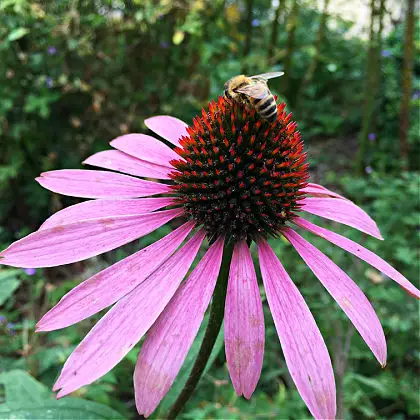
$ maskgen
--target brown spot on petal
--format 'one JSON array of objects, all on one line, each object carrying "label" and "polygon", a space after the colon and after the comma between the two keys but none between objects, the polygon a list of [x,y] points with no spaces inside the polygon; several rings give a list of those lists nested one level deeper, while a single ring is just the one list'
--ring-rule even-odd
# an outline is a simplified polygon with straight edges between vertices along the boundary
[{"label": "brown spot on petal", "polygon": [[265,345],[264,341],[263,341],[260,340],[255,343],[255,348],[257,351],[264,350]]},{"label": "brown spot on petal", "polygon": [[63,226],[57,225],[59,226],[54,226],[52,229],[52,231],[58,233],[58,232],[62,232],[64,230],[64,226]]},{"label": "brown spot on petal", "polygon": [[248,346],[244,346],[244,341],[239,338],[233,339],[233,358],[232,363],[235,370],[238,373],[242,371],[247,368],[247,366],[251,363],[252,359],[252,352]]},{"label": "brown spot on petal", "polygon": [[351,303],[347,298],[344,297],[341,299],[341,303],[342,307],[350,309],[353,307]]},{"label": "brown spot on petal", "polygon": [[114,224],[114,220],[113,219],[105,218],[107,219],[102,219],[101,222],[105,227],[108,227],[113,225]]},{"label": "brown spot on petal", "polygon": [[319,393],[317,394],[316,395],[316,399],[318,403],[319,406],[326,406],[327,404],[327,400],[328,400],[325,394],[326,393]]},{"label": "brown spot on petal", "polygon": [[167,392],[170,386],[171,380],[168,374],[167,374],[161,370],[157,370],[150,365],[149,363],[145,363],[143,370],[143,372],[147,371],[149,375],[138,375],[138,379],[141,384],[142,381],[142,385],[146,387],[149,392]]},{"label": "brown spot on petal", "polygon": [[256,327],[260,326],[262,322],[260,318],[258,318],[254,315],[251,315],[249,319],[250,326],[252,327]]}]

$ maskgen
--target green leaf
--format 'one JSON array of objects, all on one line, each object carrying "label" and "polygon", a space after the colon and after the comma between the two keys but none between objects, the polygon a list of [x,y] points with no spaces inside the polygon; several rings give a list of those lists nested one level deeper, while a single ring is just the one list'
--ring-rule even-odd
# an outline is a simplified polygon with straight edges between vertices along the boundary
[{"label": "green leaf", "polygon": [[28,32],[29,34],[29,29],[27,28],[21,27],[13,30],[9,33],[8,38],[7,36],[8,41],[14,41],[19,39],[26,35]]},{"label": "green leaf", "polygon": [[0,183],[4,184],[10,179],[16,178],[19,173],[19,164],[13,163],[14,164],[6,165],[0,165]]},{"label": "green leaf", "polygon": [[53,366],[64,363],[66,359],[74,349],[74,346],[65,347],[61,346],[57,346],[49,348],[43,348],[32,357],[37,361],[38,367],[38,374],[42,374]]},{"label": "green leaf", "polygon": [[0,306],[4,304],[10,297],[19,286],[21,281],[17,276],[22,271],[17,269],[7,269],[0,271]]},{"label": "green leaf", "polygon": [[66,398],[58,401],[53,399],[52,395],[47,388],[22,370],[14,370],[0,374],[0,384],[3,384],[5,388],[6,402],[0,405],[0,416],[2,420],[14,419],[25,420],[41,419],[46,420],[59,420],[78,419],[83,420],[124,419],[119,413],[109,407],[86,400],[75,398]]},{"label": "green leaf", "polygon": [[13,370],[11,371],[0,374],[0,384],[3,384],[5,388],[6,400],[6,404],[0,405],[0,411],[1,413],[6,405],[10,409],[17,409],[24,403],[28,405],[41,403],[42,400],[48,397],[50,393],[47,387],[37,381],[23,370]]},{"label": "green leaf", "polygon": [[67,398],[60,400],[45,400],[37,405],[33,405],[24,403],[18,408],[12,409],[8,409],[7,404],[0,406],[0,411],[2,420],[16,419],[23,420],[31,420],[35,419],[50,420],[74,420],[81,419],[79,420],[123,419],[124,417],[114,410],[106,406],[89,401],[75,398]]},{"label": "green leaf", "polygon": [[349,373],[348,376],[348,380],[352,379],[358,381],[363,384],[373,389],[380,395],[387,395],[387,389],[386,384],[374,378],[365,377],[365,376],[355,373]]}]

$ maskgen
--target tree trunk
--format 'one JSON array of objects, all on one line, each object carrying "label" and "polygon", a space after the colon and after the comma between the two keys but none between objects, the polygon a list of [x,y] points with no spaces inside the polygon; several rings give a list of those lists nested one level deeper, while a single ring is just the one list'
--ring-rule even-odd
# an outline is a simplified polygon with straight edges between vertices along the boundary
[{"label": "tree trunk", "polygon": [[284,70],[285,74],[282,79],[283,87],[282,91],[287,98],[291,100],[289,93],[291,92],[290,84],[292,64],[292,57],[294,52],[295,44],[295,31],[297,22],[298,10],[298,0],[293,0],[292,7],[290,14],[288,18],[287,26],[288,34],[287,38],[286,55],[284,61]]},{"label": "tree trunk", "polygon": [[245,35],[245,41],[243,53],[243,60],[242,69],[245,74],[247,70],[247,67],[245,61],[249,54],[251,50],[252,40],[252,30],[253,10],[253,6],[254,0],[247,0],[246,3],[247,7],[247,11]]},{"label": "tree trunk", "polygon": [[272,24],[270,41],[268,46],[267,53],[267,60],[269,64],[269,65],[273,65],[275,63],[275,59],[274,55],[275,47],[277,43],[278,34],[279,22],[280,15],[284,4],[284,0],[283,1],[279,0],[278,6],[277,6]]},{"label": "tree trunk", "polygon": [[[378,30],[375,37],[374,54],[374,66],[373,89],[374,99],[376,100],[379,94],[379,90],[380,86],[382,70],[382,57],[381,53],[382,47],[382,37],[384,24],[385,6],[385,0],[380,0],[379,8],[378,13]],[[375,128],[375,122],[373,118],[372,123],[372,127]]]},{"label": "tree trunk", "polygon": [[356,170],[359,175],[365,175],[365,167],[367,163],[366,159],[368,151],[368,142],[369,134],[374,128],[374,110],[381,79],[381,53],[380,51],[382,39],[383,21],[385,10],[385,0],[379,0],[379,5],[377,0],[371,0],[370,6],[371,10],[369,45],[368,54],[366,64],[365,89],[365,99],[363,111],[361,131],[359,135],[359,149],[356,164]]},{"label": "tree trunk", "polygon": [[414,14],[415,5],[415,0],[407,0],[406,28],[405,30],[404,54],[402,76],[402,98],[400,112],[400,131],[399,135],[400,143],[400,154],[405,170],[408,166],[408,156],[409,154],[407,138],[409,126],[410,108],[410,101],[412,85],[413,54],[414,50],[415,12]]},{"label": "tree trunk", "polygon": [[301,102],[305,93],[306,89],[310,84],[312,80],[319,63],[319,59],[323,41],[324,41],[326,27],[328,16],[328,9],[330,0],[324,0],[324,5],[320,20],[318,31],[316,37],[314,48],[315,52],[311,62],[307,69],[297,95],[297,99],[296,108],[299,108],[299,105]]}]

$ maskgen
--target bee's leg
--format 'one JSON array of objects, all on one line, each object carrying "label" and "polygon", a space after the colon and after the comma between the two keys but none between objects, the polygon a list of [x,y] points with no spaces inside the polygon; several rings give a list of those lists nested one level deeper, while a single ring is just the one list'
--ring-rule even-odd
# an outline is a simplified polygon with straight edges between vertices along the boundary
[{"label": "bee's leg", "polygon": [[248,111],[252,111],[254,108],[255,110],[255,108],[251,100],[246,96],[244,96],[243,100],[243,104],[244,102],[246,108]]}]

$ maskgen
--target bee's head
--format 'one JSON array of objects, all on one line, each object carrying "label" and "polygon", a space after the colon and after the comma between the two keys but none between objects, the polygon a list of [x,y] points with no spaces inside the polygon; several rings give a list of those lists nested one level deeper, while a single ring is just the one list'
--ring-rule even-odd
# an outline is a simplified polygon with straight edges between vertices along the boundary
[{"label": "bee's head", "polygon": [[232,100],[232,97],[236,97],[238,95],[235,89],[245,84],[247,84],[246,80],[247,80],[246,76],[242,75],[239,75],[234,77],[227,81],[224,85],[224,95],[230,100]]}]

